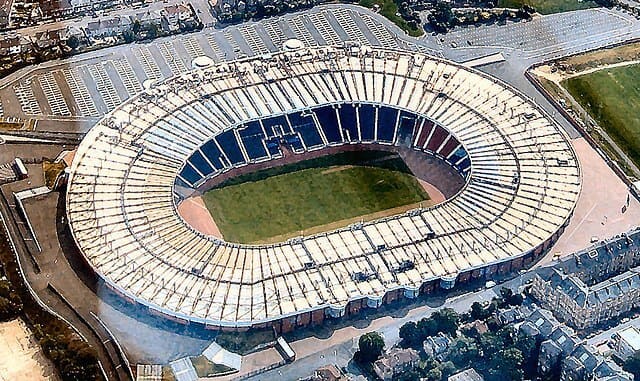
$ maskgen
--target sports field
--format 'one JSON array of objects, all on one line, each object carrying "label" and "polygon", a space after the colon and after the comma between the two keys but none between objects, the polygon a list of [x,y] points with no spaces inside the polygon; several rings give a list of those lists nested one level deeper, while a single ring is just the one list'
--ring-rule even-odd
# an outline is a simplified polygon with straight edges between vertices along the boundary
[{"label": "sports field", "polygon": [[226,241],[245,243],[268,242],[276,236],[279,240],[302,233],[307,234],[338,227],[362,218],[369,219],[398,213],[397,208],[429,200],[429,197],[417,180],[408,170],[400,158],[386,153],[376,158],[351,164],[344,163],[348,158],[342,155],[327,157],[275,168],[236,178],[225,184],[204,194],[203,200]]},{"label": "sports field", "polygon": [[585,1],[573,0],[498,0],[498,7],[513,8],[520,8],[526,4],[534,8],[539,14],[550,14],[591,8],[599,6],[595,2],[586,0]]},{"label": "sports field", "polygon": [[584,75],[567,79],[561,83],[571,94],[575,100],[579,102],[617,144],[636,164],[640,166],[640,65],[627,66],[605,69]]}]

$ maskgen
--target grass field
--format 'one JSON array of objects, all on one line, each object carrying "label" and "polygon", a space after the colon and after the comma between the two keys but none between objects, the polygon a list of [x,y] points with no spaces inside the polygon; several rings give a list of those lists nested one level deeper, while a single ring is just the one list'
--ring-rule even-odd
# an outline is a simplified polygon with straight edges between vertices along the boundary
[{"label": "grass field", "polygon": [[561,83],[571,94],[590,114],[607,133],[628,155],[636,164],[640,166],[640,65],[629,66],[606,69],[565,80]]},{"label": "grass field", "polygon": [[308,229],[424,201],[430,198],[398,156],[367,156],[369,161],[357,161],[353,164],[343,164],[354,153],[321,158],[275,168],[236,178],[204,194],[203,199],[212,216],[226,240],[235,242],[248,243],[264,242],[273,237],[295,236]]},{"label": "grass field", "polygon": [[517,9],[526,4],[535,8],[538,13],[543,14],[550,14],[585,9],[596,7],[598,6],[594,1],[563,0],[499,0],[498,7],[513,8]]}]

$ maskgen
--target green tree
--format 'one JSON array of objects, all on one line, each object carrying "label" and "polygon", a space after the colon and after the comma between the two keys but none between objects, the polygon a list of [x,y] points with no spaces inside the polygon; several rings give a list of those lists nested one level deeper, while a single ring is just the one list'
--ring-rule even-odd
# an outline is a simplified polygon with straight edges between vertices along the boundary
[{"label": "green tree", "polygon": [[523,369],[525,377],[533,379],[536,374],[538,360],[539,354],[539,342],[535,338],[530,336],[523,333],[519,333],[515,343],[515,347],[521,351],[523,355]]},{"label": "green tree", "polygon": [[410,321],[401,326],[399,330],[399,336],[403,341],[406,346],[418,349],[421,345],[424,338],[421,334],[415,322]]},{"label": "green tree", "polygon": [[465,336],[463,336],[454,340],[449,349],[448,359],[454,363],[459,368],[463,368],[479,360],[479,351],[474,340]]},{"label": "green tree", "polygon": [[497,352],[492,358],[490,364],[490,368],[488,381],[497,380],[522,380],[524,375],[522,370],[523,360],[523,355],[521,351],[516,348],[508,348]]},{"label": "green tree", "polygon": [[132,30],[134,34],[138,34],[139,33],[141,29],[141,25],[140,21],[136,19],[133,23],[132,28]]},{"label": "green tree", "polygon": [[66,44],[69,48],[74,49],[74,50],[77,49],[80,43],[80,42],[77,36],[73,35],[67,39]]},{"label": "green tree", "polygon": [[359,338],[359,359],[364,362],[370,363],[376,360],[381,355],[385,345],[382,337],[379,333],[374,331],[375,332],[370,332],[363,335]]},{"label": "green tree", "polygon": [[438,332],[448,333],[453,336],[455,336],[458,329],[459,321],[460,319],[458,314],[453,309],[449,308],[445,308],[440,310],[433,313],[431,317],[436,323]]},{"label": "green tree", "polygon": [[473,320],[482,320],[486,319],[489,315],[489,314],[482,304],[476,301],[477,302],[472,303],[471,308],[471,316]]},{"label": "green tree", "polygon": [[640,380],[640,351],[637,351],[624,362],[624,364],[623,369],[628,372],[634,375],[634,379]]}]

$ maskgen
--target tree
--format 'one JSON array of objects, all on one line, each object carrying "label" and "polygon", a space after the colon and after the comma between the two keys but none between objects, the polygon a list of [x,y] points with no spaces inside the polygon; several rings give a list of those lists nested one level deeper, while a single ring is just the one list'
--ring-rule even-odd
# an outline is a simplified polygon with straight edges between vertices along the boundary
[{"label": "tree", "polygon": [[523,355],[523,369],[525,377],[532,379],[535,377],[539,354],[539,344],[537,340],[533,337],[520,332],[517,337],[515,344],[515,347],[521,351]]},{"label": "tree", "polygon": [[446,361],[446,362],[441,363],[438,367],[442,375],[442,379],[446,380],[450,376],[455,373],[456,369],[455,365],[450,361]]},{"label": "tree", "polygon": [[67,39],[66,43],[68,47],[75,50],[76,49],[77,49],[80,43],[80,42],[77,36],[73,35]]},{"label": "tree", "polygon": [[141,25],[140,21],[136,19],[133,23],[132,28],[132,30],[134,34],[138,34],[139,33],[141,29]]},{"label": "tree", "polygon": [[486,319],[489,315],[486,310],[482,304],[476,301],[471,306],[471,316],[473,320],[482,320]]},{"label": "tree", "polygon": [[523,380],[523,375],[522,367],[523,361],[523,355],[521,351],[516,348],[508,348],[497,352],[492,358],[490,363],[489,380]]},{"label": "tree", "polygon": [[374,331],[363,335],[359,338],[359,359],[364,362],[369,363],[373,362],[381,355],[385,345],[382,337],[379,333]]},{"label": "tree", "polygon": [[640,351],[637,351],[625,361],[623,368],[626,371],[634,375],[634,379],[640,379]]},{"label": "tree", "polygon": [[474,340],[467,337],[463,336],[454,340],[449,349],[448,359],[454,363],[458,368],[463,368],[477,361],[479,357],[479,352]]},{"label": "tree", "polygon": [[400,327],[399,332],[399,336],[407,346],[418,349],[420,347],[424,338],[419,331],[416,323],[411,321],[406,323]]},{"label": "tree", "polygon": [[453,336],[455,336],[458,329],[459,320],[459,316],[456,311],[450,308],[445,308],[440,310],[433,313],[431,317],[436,323],[438,332],[448,333]]}]

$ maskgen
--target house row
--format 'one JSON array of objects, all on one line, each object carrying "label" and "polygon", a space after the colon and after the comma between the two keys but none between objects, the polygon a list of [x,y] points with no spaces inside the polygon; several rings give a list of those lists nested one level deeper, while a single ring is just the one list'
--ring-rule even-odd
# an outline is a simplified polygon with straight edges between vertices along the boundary
[{"label": "house row", "polygon": [[620,368],[615,362],[600,355],[593,346],[589,345],[577,336],[573,329],[559,322],[548,309],[536,309],[519,327],[520,332],[536,338],[541,341],[538,363],[538,371],[539,375],[559,376],[561,381],[577,381],[589,379],[597,381],[633,381],[633,376]]},{"label": "house row", "polygon": [[553,311],[560,320],[577,329],[589,328],[625,313],[640,306],[640,232],[634,230],[608,241],[604,241],[594,247],[576,254],[552,267],[549,274],[536,274],[532,280],[531,294],[547,308]]}]

